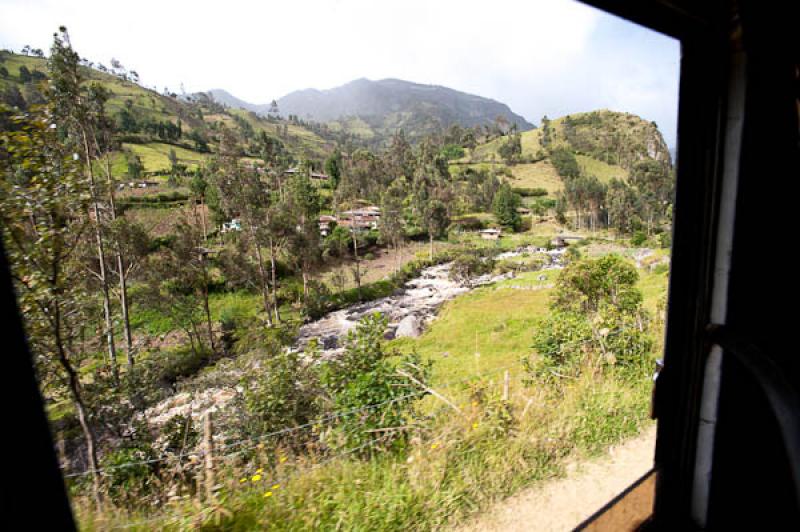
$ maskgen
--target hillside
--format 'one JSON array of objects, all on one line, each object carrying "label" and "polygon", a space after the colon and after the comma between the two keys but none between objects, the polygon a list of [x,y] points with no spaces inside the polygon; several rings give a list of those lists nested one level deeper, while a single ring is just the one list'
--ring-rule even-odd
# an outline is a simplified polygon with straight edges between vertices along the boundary
[{"label": "hillside", "polygon": [[[671,160],[669,150],[656,123],[647,121],[636,115],[606,110],[598,110],[589,112],[569,115],[553,120],[550,124],[552,146],[566,146],[574,150],[576,154],[589,156],[595,159],[630,170],[635,163],[646,158],[654,159],[671,167]],[[538,136],[540,145],[544,134],[544,127]]]},{"label": "hillside", "polygon": [[[365,139],[384,138],[400,129],[404,130],[409,138],[416,139],[422,136],[456,124],[467,127],[491,125],[499,115],[524,132],[534,127],[522,117],[512,112],[507,105],[490,99],[454,90],[446,87],[420,84],[394,79],[375,80],[360,79],[329,90],[307,89],[293,92],[277,100],[281,116],[295,115],[301,119],[328,123],[332,130],[349,132]],[[269,110],[269,104],[252,104],[245,102],[222,90],[209,91],[218,102],[264,114]]]},{"label": "hillside", "polygon": [[[266,119],[251,112],[227,109],[206,98],[180,98],[173,94],[167,95],[145,88],[122,76],[84,66],[83,70],[88,82],[100,83],[109,93],[105,112],[115,121],[120,139],[127,145],[142,145],[133,151],[154,155],[143,158],[145,172],[156,172],[168,167],[168,149],[175,149],[181,162],[192,168],[205,159],[214,146],[218,127],[223,124],[235,130],[244,144],[248,144],[261,132],[281,143],[289,154],[296,159],[309,158],[322,159],[333,149],[333,143],[300,124],[276,119]],[[44,101],[38,86],[47,77],[47,59],[1,51],[0,64],[6,72],[0,71],[0,101],[23,107]],[[247,154],[257,156],[255,152]]]},{"label": "hillside", "polygon": [[[540,128],[522,132],[520,136],[521,152],[519,163],[508,166],[507,177],[513,186],[524,188],[544,188],[551,197],[564,187],[551,161],[550,149],[565,148],[574,153],[581,174],[597,177],[601,182],[608,183],[613,178],[626,180],[634,164],[639,160],[652,159],[671,167],[671,161],[669,151],[657,125],[633,114],[600,110],[560,117],[544,122]],[[497,137],[478,145],[459,160],[454,162],[454,167],[473,167],[477,168],[503,165],[504,161],[500,154],[500,149],[509,139],[509,135]]]}]

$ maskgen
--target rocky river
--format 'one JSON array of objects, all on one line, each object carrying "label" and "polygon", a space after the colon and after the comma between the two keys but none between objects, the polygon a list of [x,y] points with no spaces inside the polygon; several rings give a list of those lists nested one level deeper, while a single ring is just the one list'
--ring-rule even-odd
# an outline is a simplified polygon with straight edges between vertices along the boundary
[{"label": "rocky river", "polygon": [[[342,350],[342,341],[348,331],[352,330],[364,316],[377,312],[387,317],[389,322],[385,335],[387,339],[419,336],[434,319],[439,308],[446,302],[477,287],[486,285],[514,277],[511,272],[500,275],[484,275],[471,279],[468,285],[450,279],[451,262],[423,269],[419,276],[409,281],[391,296],[353,305],[344,309],[331,312],[319,319],[301,326],[294,348],[302,352],[312,339],[317,339],[322,359],[334,357]],[[148,417],[150,422],[158,425],[175,415],[188,414],[194,417],[200,417],[207,411],[220,409],[237,393],[236,389],[211,387],[200,392],[176,394],[150,410]],[[560,269],[563,250],[546,250],[538,248],[527,247],[497,255],[496,260],[508,260],[525,254],[544,253],[550,255],[550,264],[543,269]]]}]

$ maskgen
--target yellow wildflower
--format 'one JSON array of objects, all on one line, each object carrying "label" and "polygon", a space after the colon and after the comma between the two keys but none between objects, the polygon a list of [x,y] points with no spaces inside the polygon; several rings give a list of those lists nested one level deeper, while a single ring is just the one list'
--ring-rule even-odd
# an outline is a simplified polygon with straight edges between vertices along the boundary
[{"label": "yellow wildflower", "polygon": [[247,480],[246,476],[245,478],[242,478],[238,481],[241,483],[245,483]]},{"label": "yellow wildflower", "polygon": [[274,490],[276,490],[280,488],[280,485],[278,484],[274,484],[271,489]]},{"label": "yellow wildflower", "polygon": [[287,457],[283,456],[279,457],[279,462],[281,463],[285,463],[287,461]]},{"label": "yellow wildflower", "polygon": [[272,496],[273,495],[272,491],[266,491],[263,496],[264,498],[268,498]]},{"label": "yellow wildflower", "polygon": [[263,472],[263,468],[258,468],[256,471],[257,474],[262,474]]},{"label": "yellow wildflower", "polygon": [[434,450],[438,448],[439,444],[437,443],[433,443],[431,446],[431,450]]},{"label": "yellow wildflower", "polygon": [[252,475],[251,480],[252,482],[256,482],[261,480],[262,476],[259,474],[257,474],[253,476]]},{"label": "yellow wildflower", "polygon": [[478,428],[478,422],[474,422],[472,425],[473,430]]}]

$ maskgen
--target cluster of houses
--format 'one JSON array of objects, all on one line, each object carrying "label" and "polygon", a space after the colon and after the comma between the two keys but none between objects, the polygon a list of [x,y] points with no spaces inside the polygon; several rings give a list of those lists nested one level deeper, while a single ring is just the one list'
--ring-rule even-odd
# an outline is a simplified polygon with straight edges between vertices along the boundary
[{"label": "cluster of houses", "polygon": [[341,212],[338,216],[328,215],[323,215],[319,217],[319,227],[321,236],[327,236],[332,230],[335,224],[355,231],[367,231],[373,229],[377,229],[380,219],[380,208],[376,206],[369,206],[361,208]]},{"label": "cluster of houses", "polygon": [[117,185],[118,190],[123,190],[126,188],[134,189],[139,188],[141,189],[155,187],[159,186],[159,182],[153,181],[131,181],[129,182],[122,182]]},{"label": "cluster of houses", "polygon": [[[355,231],[367,231],[373,229],[377,229],[380,218],[380,208],[376,206],[369,206],[363,208],[350,210],[342,212],[337,216],[329,215],[320,215],[318,221],[320,234],[324,237],[329,235],[335,225],[339,225]],[[233,218],[230,221],[223,223],[221,231],[223,233],[241,231],[242,227],[240,218]]]},{"label": "cluster of houses", "polygon": [[[331,178],[327,174],[311,171],[309,175],[311,179],[321,181],[327,181]],[[285,170],[284,174],[293,175],[298,173],[302,171],[296,167]]]}]

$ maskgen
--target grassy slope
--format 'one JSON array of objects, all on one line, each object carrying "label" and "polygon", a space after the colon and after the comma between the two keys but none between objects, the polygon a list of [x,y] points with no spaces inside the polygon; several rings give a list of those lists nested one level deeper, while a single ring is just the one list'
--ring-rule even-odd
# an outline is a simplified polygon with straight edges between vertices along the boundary
[{"label": "grassy slope", "polygon": [[[130,100],[135,110],[141,115],[159,121],[176,123],[180,116],[185,134],[195,127],[202,127],[201,123],[187,113],[186,104],[130,82],[123,81],[117,77],[88,68],[84,70],[90,80],[99,82],[111,92],[106,108],[108,114],[112,116],[126,105],[126,100]],[[324,157],[333,148],[316,133],[294,124],[289,124],[289,138],[283,140],[289,150],[297,157]],[[0,87],[9,84],[19,84],[19,67],[25,65],[30,70],[37,70],[47,73],[46,59],[13,54],[3,53],[5,60],[3,64],[9,72],[11,79],[0,79]],[[263,129],[269,134],[277,137],[277,125],[269,123],[262,119],[254,118],[244,110],[232,109],[228,113],[235,113],[249,121],[256,131]],[[225,114],[210,114],[203,117],[206,123],[221,122],[231,127],[236,126],[233,118]],[[204,156],[198,152],[193,152],[186,159],[201,160]],[[178,157],[183,158],[179,152]]]},{"label": "grassy slope", "polygon": [[178,159],[180,164],[185,164],[189,170],[194,170],[208,158],[209,154],[199,152],[168,144],[151,142],[144,144],[123,144],[123,147],[129,149],[139,156],[144,166],[145,171],[150,172],[168,172],[170,168],[169,154],[170,150],[174,150]]},{"label": "grassy slope", "polygon": [[360,118],[356,117],[350,117],[327,123],[331,130],[336,132],[344,130],[363,139],[369,140],[374,138],[377,134],[370,125]]},{"label": "grassy slope", "polygon": [[[563,188],[563,183],[552,165],[547,158],[535,163],[520,164],[509,167],[513,175],[510,181],[513,187],[544,188],[551,197]],[[503,165],[502,159],[497,152],[508,137],[499,137],[478,146],[458,162],[457,168],[491,169],[493,161],[498,167]],[[620,166],[601,161],[587,155],[578,154],[576,158],[582,171],[588,175],[594,175],[601,181],[606,183],[613,178],[627,179],[628,171]],[[521,133],[522,157],[533,157],[541,151],[541,129],[536,129]],[[551,121],[554,139],[554,146],[566,146],[563,124],[563,117]],[[625,115],[615,121],[627,125],[630,118]],[[604,116],[608,112],[600,111]]]},{"label": "grassy slope", "polygon": [[628,171],[620,166],[609,164],[603,161],[598,160],[588,156],[578,154],[576,157],[579,166],[583,174],[588,175],[592,175],[596,177],[602,182],[607,183],[613,178],[627,180],[628,176]]},{"label": "grassy slope", "polygon": [[[536,321],[547,314],[552,291],[550,287],[557,277],[558,271],[551,270],[544,272],[528,272],[494,286],[481,288],[445,304],[437,318],[419,339],[396,339],[391,344],[403,351],[415,350],[426,358],[434,361],[434,383],[453,380],[510,366],[519,367],[515,363],[531,352],[532,331]],[[658,300],[666,289],[667,275],[640,271],[639,287],[645,298],[645,308],[654,313]],[[547,277],[544,281],[537,280],[542,273]]]},{"label": "grassy slope", "polygon": [[544,160],[530,164],[521,164],[515,165],[510,168],[513,176],[510,182],[513,187],[532,188],[542,188],[546,190],[550,196],[563,189],[563,184],[556,170],[548,160]]}]

